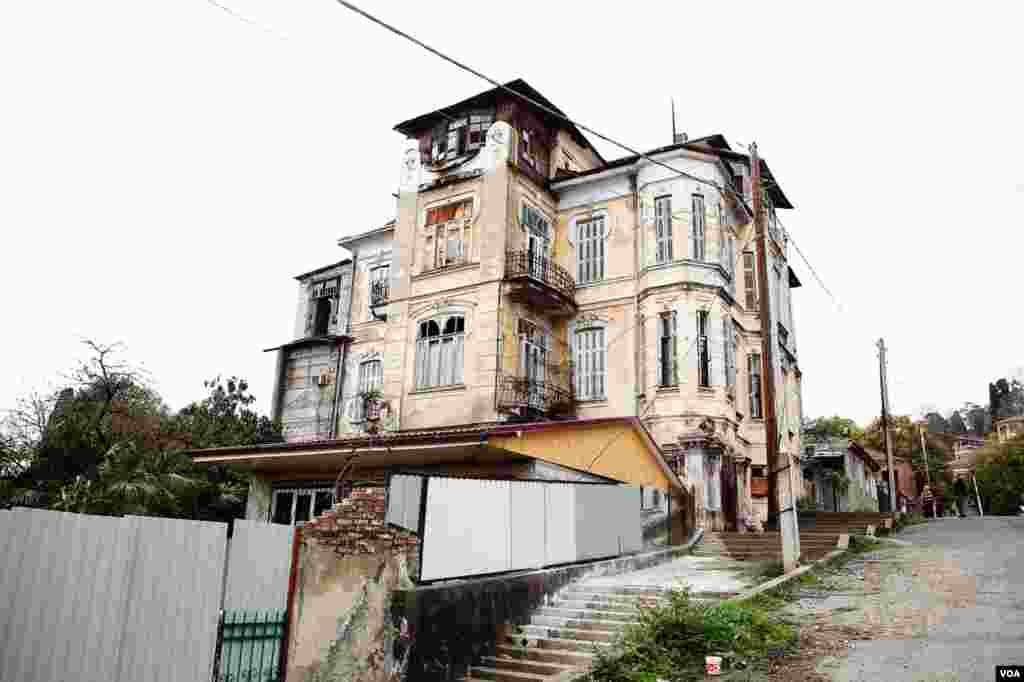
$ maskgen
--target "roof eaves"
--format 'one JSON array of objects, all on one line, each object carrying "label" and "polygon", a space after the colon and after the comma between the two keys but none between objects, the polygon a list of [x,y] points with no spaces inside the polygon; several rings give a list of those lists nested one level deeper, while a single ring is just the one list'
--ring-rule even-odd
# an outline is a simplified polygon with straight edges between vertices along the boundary
[{"label": "roof eaves", "polygon": [[382,226],[363,232],[353,235],[339,238],[337,244],[344,247],[349,244],[353,244],[364,239],[374,237],[394,230],[397,220],[393,219]]},{"label": "roof eaves", "polygon": [[338,262],[317,268],[308,272],[295,276],[294,280],[301,281],[307,278],[340,266],[351,263],[351,259],[346,258]]}]

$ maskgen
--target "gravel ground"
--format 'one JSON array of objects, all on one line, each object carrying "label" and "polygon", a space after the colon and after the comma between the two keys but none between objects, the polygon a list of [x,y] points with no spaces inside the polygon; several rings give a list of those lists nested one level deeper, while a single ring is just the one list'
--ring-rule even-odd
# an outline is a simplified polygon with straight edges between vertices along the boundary
[{"label": "gravel ground", "polygon": [[791,680],[803,682],[918,681],[967,682],[994,680],[994,665],[1024,664],[1024,518],[976,517],[965,519],[940,519],[907,529],[898,536],[915,544],[909,547],[884,544],[883,548],[856,558],[818,584],[799,593],[798,599],[783,610],[782,615],[799,625],[800,653],[777,661],[769,677],[773,680]]}]

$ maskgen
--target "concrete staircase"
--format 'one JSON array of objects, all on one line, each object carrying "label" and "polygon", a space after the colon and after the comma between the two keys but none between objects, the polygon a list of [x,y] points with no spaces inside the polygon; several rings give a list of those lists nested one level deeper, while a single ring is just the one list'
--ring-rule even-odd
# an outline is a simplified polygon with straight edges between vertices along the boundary
[{"label": "concrete staircase", "polygon": [[801,522],[801,532],[830,533],[856,535],[866,535],[868,525],[875,526],[877,532],[884,527],[886,521],[893,522],[895,515],[891,513],[873,512],[819,512],[815,512],[815,519],[813,523],[807,522]]},{"label": "concrete staircase", "polygon": [[[568,671],[585,669],[591,664],[596,650],[609,646],[628,625],[638,622],[639,607],[665,604],[668,598],[664,590],[646,587],[592,587],[582,583],[568,587],[546,606],[536,610],[529,624],[517,627],[496,644],[494,656],[484,657],[480,664],[472,667],[465,681],[492,680],[503,682],[535,682],[552,679]],[[717,593],[710,595],[693,595],[697,600],[716,601],[729,597],[733,593]]]},{"label": "concrete staircase", "polygon": [[[706,532],[701,542],[695,546],[693,553],[696,556],[725,558],[744,561],[781,561],[783,557],[782,552],[782,541],[780,532],[744,533]],[[801,556],[804,561],[818,560],[837,548],[840,532],[822,532],[801,530],[800,537]]]}]

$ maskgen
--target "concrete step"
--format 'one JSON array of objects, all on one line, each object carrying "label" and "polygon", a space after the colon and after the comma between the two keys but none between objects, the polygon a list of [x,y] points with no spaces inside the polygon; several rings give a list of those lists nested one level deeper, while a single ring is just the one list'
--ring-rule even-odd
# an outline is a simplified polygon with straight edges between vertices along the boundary
[{"label": "concrete step", "polygon": [[542,682],[548,679],[549,675],[537,674],[505,669],[498,669],[480,666],[474,666],[470,668],[470,676],[464,679],[468,681],[481,680],[489,680],[499,682]]},{"label": "concrete step", "polygon": [[508,670],[546,676],[557,675],[574,669],[578,666],[561,663],[538,661],[529,659],[500,656],[496,657],[489,656],[482,658],[481,667],[499,670]]},{"label": "concrete step", "polygon": [[536,615],[560,618],[577,619],[581,619],[587,617],[592,617],[600,620],[626,622],[636,622],[637,610],[623,611],[612,611],[587,608],[575,608],[543,607],[536,612]]},{"label": "concrete step", "polygon": [[576,587],[599,594],[621,595],[632,596],[653,597],[657,598],[667,596],[669,590],[655,587],[643,586],[616,586],[612,587],[588,584],[587,582],[582,582],[575,585]]},{"label": "concrete step", "polygon": [[591,629],[585,629],[531,625],[519,626],[520,633],[527,638],[566,639],[584,641],[613,642],[618,635],[618,631]]},{"label": "concrete step", "polygon": [[639,611],[640,607],[635,604],[623,604],[599,600],[576,599],[570,600],[557,599],[549,605],[549,608],[589,611],[614,612],[620,614],[635,617]]},{"label": "concrete step", "polygon": [[536,647],[526,647],[527,651],[535,648],[541,650],[554,650],[562,652],[593,654],[595,649],[602,649],[610,646],[609,642],[593,640],[584,640],[565,638],[538,637],[524,634],[506,636],[504,644],[514,646],[525,646],[525,641],[531,639],[536,640]]},{"label": "concrete step", "polygon": [[535,615],[531,617],[531,625],[560,629],[565,628],[583,630],[594,630],[618,632],[623,630],[631,623],[617,620],[601,620],[587,616],[575,619],[569,619],[555,616]]},{"label": "concrete step", "polygon": [[503,658],[507,658],[556,663],[576,667],[583,667],[589,665],[594,659],[594,654],[573,651],[569,650],[547,649],[536,647],[525,648],[499,643],[496,647],[496,653]]},{"label": "concrete step", "polygon": [[575,601],[595,601],[628,605],[633,604],[652,604],[663,603],[667,601],[667,597],[630,596],[621,594],[607,593],[603,593],[593,590],[581,587],[566,590],[559,595],[559,598]]}]

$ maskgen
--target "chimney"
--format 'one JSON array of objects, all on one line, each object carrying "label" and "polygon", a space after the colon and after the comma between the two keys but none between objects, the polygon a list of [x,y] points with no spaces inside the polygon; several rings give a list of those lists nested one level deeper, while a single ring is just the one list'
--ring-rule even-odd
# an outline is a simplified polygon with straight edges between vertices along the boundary
[{"label": "chimney", "polygon": [[674,144],[680,144],[688,142],[688,135],[685,133],[676,133],[674,136]]}]

